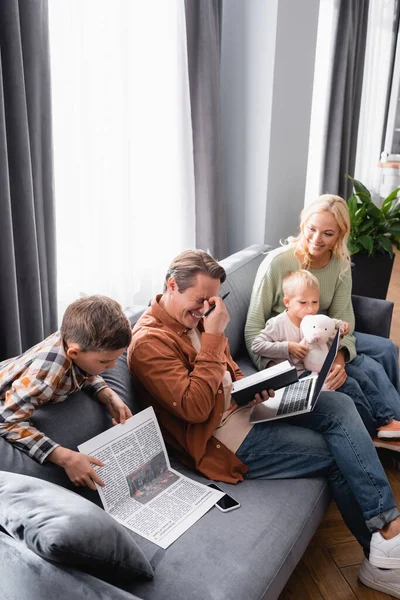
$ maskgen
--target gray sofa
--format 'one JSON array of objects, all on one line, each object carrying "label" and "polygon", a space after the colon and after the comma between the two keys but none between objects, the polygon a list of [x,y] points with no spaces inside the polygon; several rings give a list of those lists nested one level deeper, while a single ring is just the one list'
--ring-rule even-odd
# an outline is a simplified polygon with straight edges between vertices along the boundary
[{"label": "gray sofa", "polygon": [[[105,599],[120,600],[138,598],[145,600],[256,600],[277,598],[316,530],[330,501],[330,493],[325,478],[297,480],[245,481],[237,485],[220,485],[241,503],[241,509],[224,514],[213,508],[165,551],[129,531],[130,536],[143,551],[154,569],[153,580],[137,578],[128,584],[110,583],[71,565],[46,561],[31,550],[27,550],[18,537],[24,534],[18,527],[17,540],[0,531],[0,597],[9,600],[80,600]],[[228,275],[221,292],[231,291],[226,302],[231,318],[227,331],[232,354],[247,375],[255,370],[244,348],[243,332],[254,276],[268,246],[252,246],[221,261]],[[111,426],[110,418],[101,405],[91,399],[82,391],[58,405],[46,405],[35,414],[35,425],[61,444],[74,449],[81,443]],[[0,471],[20,473],[51,482],[77,493],[100,507],[99,494],[88,489],[74,488],[62,469],[50,463],[39,465],[0,438]],[[357,298],[357,328],[362,331],[389,334],[393,306],[390,302],[373,300],[372,309],[368,298]],[[140,410],[124,356],[119,359],[116,368],[105,373],[105,378],[135,413]],[[188,470],[172,460],[174,468],[199,481],[208,482],[199,474]],[[133,307],[127,311],[133,324],[143,309]],[[0,484],[0,525],[5,525],[4,509],[1,517],[1,488]],[[46,482],[41,495],[46,499]],[[53,502],[50,489],[47,500]]]}]

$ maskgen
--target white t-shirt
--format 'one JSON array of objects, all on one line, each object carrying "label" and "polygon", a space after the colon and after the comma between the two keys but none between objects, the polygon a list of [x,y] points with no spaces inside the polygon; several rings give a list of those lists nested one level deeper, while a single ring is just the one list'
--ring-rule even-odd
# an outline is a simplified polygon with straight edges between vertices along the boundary
[{"label": "white t-shirt", "polygon": [[[214,431],[213,436],[219,440],[230,450],[235,454],[253,426],[249,420],[254,406],[243,406],[239,407],[232,402],[231,393],[233,384],[230,372],[226,369],[222,382],[225,399],[225,412],[221,414],[221,421],[219,427]],[[188,334],[196,351],[199,352],[201,345],[201,332],[196,328],[189,331]]]}]

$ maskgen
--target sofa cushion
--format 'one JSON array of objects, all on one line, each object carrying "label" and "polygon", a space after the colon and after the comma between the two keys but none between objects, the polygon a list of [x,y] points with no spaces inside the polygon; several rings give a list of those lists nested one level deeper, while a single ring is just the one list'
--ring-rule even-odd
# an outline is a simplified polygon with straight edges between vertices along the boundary
[{"label": "sofa cushion", "polygon": [[143,553],[125,529],[103,510],[77,495],[56,485],[23,475],[14,473],[0,472],[0,525],[14,538],[21,541],[32,551],[48,560],[77,567],[104,580],[118,584],[127,582],[139,577],[150,579],[153,575],[152,567]]},{"label": "sofa cushion", "polygon": [[244,344],[244,328],[255,276],[260,264],[265,257],[265,253],[270,249],[270,246],[262,245],[252,245],[245,249],[232,255],[225,259],[220,261],[227,274],[227,278],[221,287],[220,296],[229,291],[230,293],[225,302],[230,316],[230,322],[225,331],[226,336],[228,337],[230,350],[234,359],[243,348]]},{"label": "sofa cushion", "polygon": [[[154,579],[148,582],[136,581],[134,591],[142,600],[226,600],[268,600],[277,599],[284,586],[315,532],[329,503],[330,491],[326,479],[321,478],[290,480],[246,480],[236,485],[220,483],[221,488],[241,503],[241,508],[224,514],[214,507],[191,527],[168,548],[156,568]],[[208,482],[203,476],[179,465],[179,471],[197,481]],[[179,464],[172,460],[173,469]]]},{"label": "sofa cushion", "polygon": [[23,544],[6,535],[0,533],[0,562],[1,566],[0,593],[1,600],[79,600],[140,600],[137,596],[117,588],[86,573],[64,566],[60,569],[60,566],[44,560],[29,549]]},{"label": "sofa cushion", "polygon": [[[83,391],[79,391],[69,397],[63,402],[55,404],[45,404],[35,412],[31,420],[36,427],[62,446],[76,450],[78,445],[97,435],[106,429],[112,426],[111,418],[106,408]],[[67,476],[63,468],[51,462],[40,464],[0,436],[0,471],[9,471],[43,479],[62,486],[75,492],[101,506],[101,502],[98,493],[86,487],[75,487]]]},{"label": "sofa cushion", "polygon": [[141,408],[137,396],[135,392],[133,380],[127,365],[127,350],[117,359],[115,368],[106,370],[102,375],[103,378],[113,391],[115,391],[118,395],[130,408],[133,414],[140,412]]},{"label": "sofa cushion", "polygon": [[235,356],[235,361],[238,365],[242,372],[246,376],[252,375],[258,372],[258,370],[249,356],[246,350],[244,348],[239,354]]}]

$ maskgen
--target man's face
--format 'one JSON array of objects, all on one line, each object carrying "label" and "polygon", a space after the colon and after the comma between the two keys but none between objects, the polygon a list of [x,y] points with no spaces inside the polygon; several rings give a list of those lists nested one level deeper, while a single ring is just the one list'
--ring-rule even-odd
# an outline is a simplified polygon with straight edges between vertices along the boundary
[{"label": "man's face", "polygon": [[173,318],[188,329],[192,329],[196,327],[206,311],[209,307],[208,301],[212,296],[217,296],[220,288],[220,281],[202,273],[198,273],[193,280],[194,285],[185,289],[181,294],[173,277],[169,279],[167,293],[169,295],[168,302],[168,312]]}]

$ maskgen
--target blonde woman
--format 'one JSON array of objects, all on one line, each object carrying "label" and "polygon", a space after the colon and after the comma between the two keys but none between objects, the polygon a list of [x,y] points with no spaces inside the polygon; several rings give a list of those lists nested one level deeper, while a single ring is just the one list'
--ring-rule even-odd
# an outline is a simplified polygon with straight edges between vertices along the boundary
[{"label": "blonde woman", "polygon": [[[276,316],[285,310],[282,291],[282,280],[287,273],[301,269],[307,269],[318,278],[320,289],[320,311],[327,313],[330,317],[347,321],[350,326],[350,333],[342,338],[339,351],[326,383],[332,389],[337,390],[346,383],[347,375],[352,375],[352,367],[368,373],[382,396],[384,396],[395,418],[400,420],[400,394],[399,375],[396,348],[391,341],[381,337],[358,333],[354,334],[354,315],[351,299],[352,282],[350,260],[347,245],[350,228],[350,221],[346,202],[339,196],[325,194],[302,210],[300,221],[300,233],[295,237],[290,237],[285,245],[269,253],[259,267],[253,288],[245,330],[246,346],[253,361],[259,369],[265,368],[267,359],[256,355],[251,348],[253,340],[265,326],[265,322],[270,318]],[[371,435],[377,428],[377,424],[371,413],[366,409],[361,415]],[[378,432],[379,437],[398,437],[398,432],[390,432],[386,426],[386,432]]]}]

